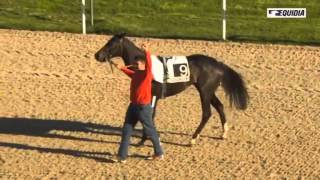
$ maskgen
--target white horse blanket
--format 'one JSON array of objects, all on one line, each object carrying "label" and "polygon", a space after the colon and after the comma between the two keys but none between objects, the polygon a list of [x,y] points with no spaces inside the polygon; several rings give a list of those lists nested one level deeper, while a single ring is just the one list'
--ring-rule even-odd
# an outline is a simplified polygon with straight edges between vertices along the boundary
[{"label": "white horse blanket", "polygon": [[186,57],[184,56],[177,56],[163,57],[151,55],[152,66],[152,70],[153,76],[155,81],[162,83],[169,83],[188,82],[190,79],[190,71],[188,62]]}]

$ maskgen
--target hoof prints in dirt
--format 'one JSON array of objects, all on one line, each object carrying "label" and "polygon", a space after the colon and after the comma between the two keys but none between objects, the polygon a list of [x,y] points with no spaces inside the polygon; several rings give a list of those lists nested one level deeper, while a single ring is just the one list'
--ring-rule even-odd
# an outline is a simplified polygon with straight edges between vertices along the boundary
[{"label": "hoof prints in dirt", "polygon": [[[243,112],[232,111],[222,91],[218,90],[218,95],[227,110],[230,128],[227,140],[222,141],[211,137],[219,137],[222,129],[216,110],[212,109],[213,114],[196,145],[191,147],[187,146],[193,132],[200,122],[201,110],[199,97],[195,89],[191,88],[176,96],[159,101],[156,122],[166,154],[165,161],[157,162],[145,161],[141,158],[152,154],[151,142],[147,142],[148,146],[140,147],[131,146],[130,155],[126,165],[106,163],[106,161],[97,161],[94,157],[107,159],[116,154],[119,146],[120,134],[105,134],[98,132],[73,131],[69,129],[52,129],[46,135],[14,134],[6,132],[0,133],[0,155],[0,174],[2,179],[47,179],[51,178],[72,179],[83,177],[94,179],[134,179],[138,177],[165,179],[187,178],[194,179],[234,179],[238,178],[259,179],[303,178],[318,179],[320,175],[319,161],[320,157],[320,131],[319,118],[320,86],[319,82],[320,52],[318,47],[273,45],[182,40],[167,40],[136,38],[133,40],[137,44],[148,41],[153,52],[160,55],[176,54],[185,55],[201,53],[218,58],[241,73],[246,81],[251,99],[248,109]],[[37,119],[51,119],[53,123],[58,119],[69,122],[93,123],[102,126],[121,127],[129,100],[129,78],[117,70],[112,75],[109,66],[96,62],[93,58],[94,53],[106,42],[106,36],[59,33],[0,30],[0,117],[33,117]],[[28,127],[17,123],[16,128],[21,128],[23,132],[28,132]],[[140,137],[132,137],[132,144],[139,143]],[[34,128],[39,127],[40,123],[34,123]],[[61,128],[67,128],[66,124],[60,124]],[[50,120],[45,123],[49,125]]]}]

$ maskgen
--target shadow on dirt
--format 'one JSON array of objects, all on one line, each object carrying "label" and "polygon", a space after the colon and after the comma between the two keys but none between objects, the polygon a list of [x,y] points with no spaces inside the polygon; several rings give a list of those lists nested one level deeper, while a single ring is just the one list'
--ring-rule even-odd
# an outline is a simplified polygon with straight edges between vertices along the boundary
[{"label": "shadow on dirt", "polygon": [[[39,137],[50,138],[56,138],[68,140],[73,140],[93,142],[120,144],[117,142],[107,141],[73,136],[65,132],[80,132],[94,134],[108,135],[112,135],[121,136],[122,129],[119,127],[114,127],[106,125],[101,125],[92,123],[88,123],[76,121],[62,120],[43,119],[21,118],[14,118],[0,117],[0,134],[5,134],[22,135]],[[114,162],[106,157],[111,156],[111,153],[107,152],[95,152],[75,150],[66,149],[62,149],[39,147],[23,144],[14,143],[8,142],[0,142],[0,146],[25,150],[35,150],[41,153],[49,153],[62,154],[93,159],[100,162]],[[141,137],[141,131],[138,130],[134,132],[134,137]],[[62,131],[62,134],[59,134],[54,131]],[[137,158],[141,158],[138,155]]]},{"label": "shadow on dirt", "polygon": [[[26,118],[14,118],[0,117],[0,134],[5,134],[22,135],[39,137],[50,138],[56,138],[68,140],[86,141],[91,142],[107,143],[120,144],[117,142],[107,141],[81,137],[76,137],[66,132],[80,132],[87,133],[91,135],[93,134],[110,135],[121,136],[122,128],[120,127],[113,127],[113,126],[69,120],[40,119]],[[13,143],[9,142],[0,142],[0,146],[5,147],[27,150],[36,150],[40,152],[47,153],[52,153],[69,155],[77,157],[81,157],[93,159],[97,161],[106,162],[110,162],[112,161],[102,156],[111,156],[110,152],[94,152],[74,150],[37,147],[29,145]],[[191,145],[187,143],[169,142],[162,139],[162,143],[178,146],[184,147],[188,147]],[[192,135],[180,132],[163,131],[159,131],[159,133],[175,135],[182,136],[190,136]],[[139,129],[134,131],[133,136],[137,138],[141,138],[142,134],[142,130]],[[132,155],[132,157],[141,158],[145,157],[141,155]],[[62,131],[62,133],[57,133],[57,131]],[[137,146],[136,144],[132,144],[130,145]],[[146,145],[150,147],[150,145]]]},{"label": "shadow on dirt", "polygon": [[[77,121],[67,120],[42,119],[26,118],[14,118],[0,117],[0,134],[5,134],[22,135],[39,137],[50,138],[56,138],[68,140],[86,141],[90,142],[109,143],[119,144],[119,142],[106,141],[87,138],[81,137],[76,137],[67,132],[80,132],[93,134],[110,135],[121,136],[122,128],[120,127],[115,127],[107,125],[102,125],[93,123],[89,123]],[[108,152],[95,152],[76,150],[39,147],[23,144],[14,143],[10,142],[0,142],[0,147],[6,147],[25,150],[35,150],[41,153],[51,153],[68,155],[72,156],[92,159],[101,162],[110,163],[114,161],[105,157],[113,156]],[[142,130],[135,130],[133,136],[134,137],[141,138]],[[187,146],[187,145],[171,142],[162,142],[174,145],[183,146]],[[142,158],[146,157],[142,155],[137,154],[130,157]],[[54,131],[62,131],[62,133],[57,133]],[[138,146],[134,144],[130,145]]]},{"label": "shadow on dirt", "polygon": [[88,133],[94,133],[106,135],[121,135],[121,127],[114,127],[106,125],[102,125],[91,123],[86,123],[77,121],[61,120],[42,119],[16,118],[10,118],[0,117],[0,134],[7,134],[26,135],[33,136],[48,137],[66,139],[86,141],[94,141],[86,138],[80,138],[69,136],[50,133],[50,131],[67,131],[72,132],[72,131]]},{"label": "shadow on dirt", "polygon": [[0,142],[0,147],[6,147],[24,150],[35,150],[41,153],[48,153],[61,154],[68,155],[76,157],[86,158],[95,160],[101,162],[112,163],[113,161],[109,158],[110,159],[103,157],[106,156],[112,156],[111,153],[107,152],[96,152],[84,151],[76,150],[62,149],[50,148],[38,147],[22,144],[14,143]]},{"label": "shadow on dirt", "polygon": [[[88,123],[84,122],[69,120],[40,119],[26,118],[14,118],[0,117],[0,134],[7,134],[22,135],[43,137],[52,138],[57,138],[69,140],[74,140],[94,142],[118,143],[120,142],[112,142],[108,141],[98,140],[87,138],[74,137],[67,133],[58,134],[53,131],[72,132],[79,132],[95,134],[121,136],[122,131],[122,127],[113,127],[113,126],[97,124],[88,122]],[[160,134],[166,134],[182,136],[191,136],[191,134],[187,134],[182,132],[164,131],[159,131]],[[142,134],[142,129],[136,129],[132,136],[137,138],[141,138]],[[186,146],[185,144],[181,144],[172,142],[162,142],[167,144]]]}]

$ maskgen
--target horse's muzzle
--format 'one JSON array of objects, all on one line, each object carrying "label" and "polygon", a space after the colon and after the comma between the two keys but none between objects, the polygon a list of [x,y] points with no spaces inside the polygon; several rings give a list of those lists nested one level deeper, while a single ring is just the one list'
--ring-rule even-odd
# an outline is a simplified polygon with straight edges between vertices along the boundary
[{"label": "horse's muzzle", "polygon": [[105,57],[103,57],[98,53],[95,54],[95,59],[100,62],[104,62],[108,59]]}]

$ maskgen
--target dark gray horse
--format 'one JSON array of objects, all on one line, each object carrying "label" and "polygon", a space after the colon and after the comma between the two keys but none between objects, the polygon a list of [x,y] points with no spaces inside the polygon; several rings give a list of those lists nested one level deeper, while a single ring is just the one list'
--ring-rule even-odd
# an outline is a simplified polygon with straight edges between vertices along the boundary
[{"label": "dark gray horse", "polygon": [[[217,111],[220,117],[223,129],[223,133],[222,138],[226,138],[227,134],[228,128],[223,105],[214,93],[221,84],[229,98],[229,100],[231,105],[235,105],[236,109],[246,110],[249,98],[245,84],[240,74],[233,70],[233,69],[211,57],[203,55],[196,54],[188,56],[187,57],[190,69],[190,82],[171,83],[167,83],[165,92],[163,94],[163,84],[153,81],[152,88],[152,93],[156,98],[154,110],[154,117],[155,115],[157,101],[162,97],[168,97],[181,92],[191,85],[194,85],[200,94],[202,109],[202,118],[200,124],[197,128],[192,137],[191,144],[195,144],[198,137],[211,115],[210,105],[212,105]],[[96,60],[100,62],[105,62],[107,61],[111,63],[111,58],[120,57],[124,60],[125,65],[132,65],[136,56],[144,56],[144,51],[137,47],[128,39],[124,37],[124,34],[119,34],[111,38],[95,55]],[[141,141],[141,145],[146,139],[145,134]]]}]

